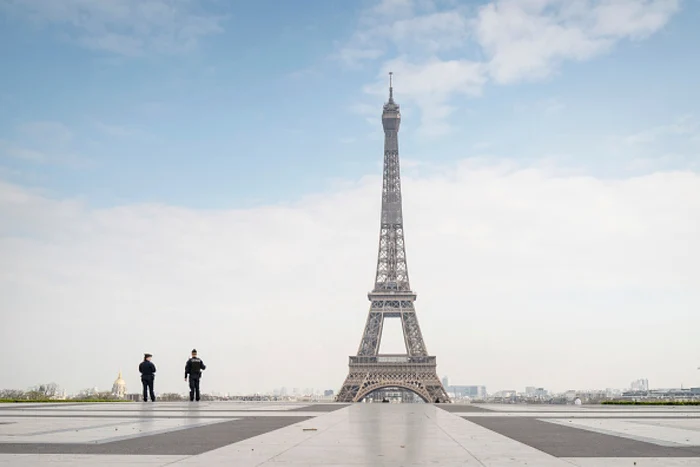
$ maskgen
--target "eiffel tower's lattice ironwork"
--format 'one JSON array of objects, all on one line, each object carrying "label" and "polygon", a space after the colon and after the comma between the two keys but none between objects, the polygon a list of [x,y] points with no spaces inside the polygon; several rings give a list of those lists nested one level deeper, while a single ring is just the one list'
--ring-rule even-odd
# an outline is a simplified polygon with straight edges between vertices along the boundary
[{"label": "eiffel tower's lattice ironwork", "polygon": [[[374,289],[368,295],[371,304],[362,339],[356,356],[350,356],[349,373],[336,399],[340,402],[359,402],[372,392],[386,388],[398,388],[410,390],[427,402],[449,402],[449,398],[437,375],[436,368],[436,357],[428,355],[416,314],[414,303],[417,295],[410,288],[406,257],[403,223],[398,138],[401,117],[399,105],[394,102],[392,77],[390,72],[389,101],[383,106],[382,121],[385,134],[381,220],[377,268]],[[379,355],[384,318],[401,319],[406,353],[398,355]]]}]

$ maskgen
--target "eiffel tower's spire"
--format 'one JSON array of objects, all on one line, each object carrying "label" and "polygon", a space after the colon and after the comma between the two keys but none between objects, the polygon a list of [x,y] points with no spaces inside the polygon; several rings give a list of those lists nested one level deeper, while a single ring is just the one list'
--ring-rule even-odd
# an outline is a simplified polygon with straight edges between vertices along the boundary
[{"label": "eiffel tower's spire", "polygon": [[389,103],[394,103],[393,98],[393,72],[389,72]]},{"label": "eiffel tower's spire", "polygon": [[[399,112],[400,106],[395,102],[393,94],[393,72],[389,72],[389,97],[388,101],[384,104],[383,109],[383,119],[396,119],[396,128],[391,128],[394,125],[390,125],[389,129],[394,129],[398,132],[398,122],[400,119],[400,114]],[[384,129],[387,129],[386,124]]]}]

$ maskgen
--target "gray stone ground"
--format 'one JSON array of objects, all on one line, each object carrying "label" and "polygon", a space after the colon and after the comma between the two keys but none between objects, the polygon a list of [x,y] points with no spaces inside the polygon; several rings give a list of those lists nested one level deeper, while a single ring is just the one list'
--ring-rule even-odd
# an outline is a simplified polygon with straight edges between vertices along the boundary
[{"label": "gray stone ground", "polygon": [[149,403],[0,405],[0,465],[201,465],[267,466],[294,465],[351,465],[386,466],[412,465],[535,466],[700,466],[700,409],[675,407],[653,408],[495,405],[355,404],[232,403],[224,402],[175,403]]}]

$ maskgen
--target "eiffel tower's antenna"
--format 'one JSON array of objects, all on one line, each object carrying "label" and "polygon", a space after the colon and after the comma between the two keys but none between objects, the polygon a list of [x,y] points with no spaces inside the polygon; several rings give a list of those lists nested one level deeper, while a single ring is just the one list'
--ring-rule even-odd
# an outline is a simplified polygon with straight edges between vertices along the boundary
[{"label": "eiffel tower's antenna", "polygon": [[393,72],[389,72],[389,102],[392,102],[393,104]]}]

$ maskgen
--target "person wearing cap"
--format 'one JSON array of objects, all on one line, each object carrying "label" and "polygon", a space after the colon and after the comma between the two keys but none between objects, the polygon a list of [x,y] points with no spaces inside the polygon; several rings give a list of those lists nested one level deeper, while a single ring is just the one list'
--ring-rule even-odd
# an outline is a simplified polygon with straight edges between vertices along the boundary
[{"label": "person wearing cap", "polygon": [[147,395],[150,393],[151,402],[155,402],[154,387],[154,381],[156,370],[155,364],[151,362],[152,355],[148,353],[144,353],[144,361],[139,364],[139,371],[141,374],[141,379],[143,387],[143,398],[144,402],[147,402]]},{"label": "person wearing cap", "polygon": [[200,401],[200,380],[202,372],[206,367],[201,359],[197,358],[197,350],[193,349],[191,353],[191,358],[186,362],[185,371],[185,380],[186,382],[189,375],[190,401]]}]

